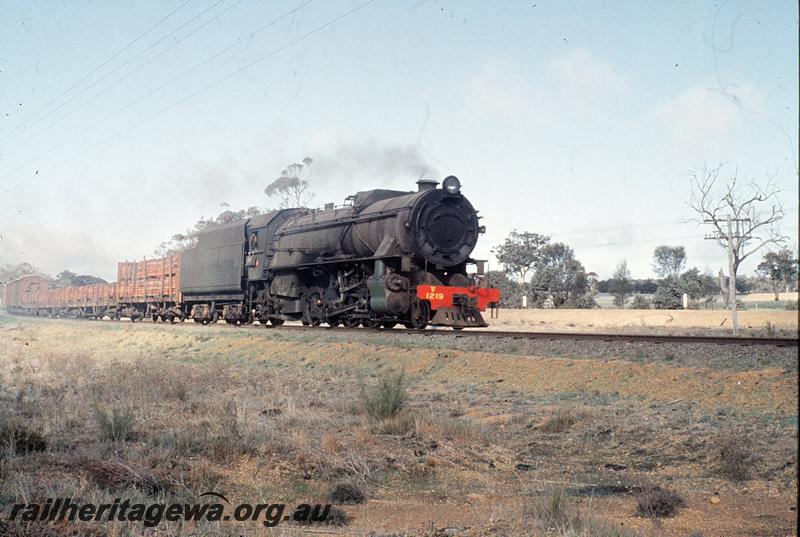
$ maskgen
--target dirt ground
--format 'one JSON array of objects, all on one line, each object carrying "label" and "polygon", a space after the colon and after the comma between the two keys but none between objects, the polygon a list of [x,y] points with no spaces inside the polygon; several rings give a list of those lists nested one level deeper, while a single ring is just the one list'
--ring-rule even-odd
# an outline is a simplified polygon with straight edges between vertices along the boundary
[{"label": "dirt ground", "polygon": [[[748,360],[748,348],[692,347],[695,353],[718,355],[708,360],[657,347],[520,347],[510,348],[412,336],[287,331],[263,328],[0,318],[0,527],[13,502],[63,495],[101,500],[146,495],[134,479],[110,481],[95,469],[107,460],[122,463],[160,484],[159,497],[189,499],[210,488],[242,501],[325,502],[335,483],[348,482],[364,493],[364,503],[342,505],[348,525],[304,528],[288,523],[271,530],[249,524],[157,526],[146,535],[411,535],[706,536],[796,536],[798,400],[797,350],[774,349],[771,355]],[[364,395],[391,372],[403,371],[408,398],[399,414],[381,419],[369,416]],[[677,494],[680,499],[672,516],[645,516],[636,509],[655,488]],[[79,528],[86,535],[143,535],[141,525],[83,523]],[[8,444],[10,425],[41,437],[46,445],[24,451]],[[128,417],[128,435],[110,438],[102,415]],[[49,535],[66,535],[76,527],[44,526]],[[20,536],[43,528],[5,526]]]},{"label": "dirt ground", "polygon": [[[670,334],[700,334],[711,333],[728,334],[731,330],[730,312],[726,310],[601,310],[529,309],[525,310],[501,309],[497,319],[488,319],[491,330],[600,332],[657,333]],[[762,336],[777,335],[798,335],[798,311],[763,310],[759,311],[746,310],[737,312],[742,335]]]}]

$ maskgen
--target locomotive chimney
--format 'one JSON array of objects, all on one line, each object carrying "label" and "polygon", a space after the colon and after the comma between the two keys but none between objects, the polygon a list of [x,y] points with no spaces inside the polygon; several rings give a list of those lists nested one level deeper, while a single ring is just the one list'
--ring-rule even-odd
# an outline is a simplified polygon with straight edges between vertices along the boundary
[{"label": "locomotive chimney", "polygon": [[431,179],[421,179],[417,181],[417,183],[419,192],[429,190],[435,189],[438,185],[438,181]]}]

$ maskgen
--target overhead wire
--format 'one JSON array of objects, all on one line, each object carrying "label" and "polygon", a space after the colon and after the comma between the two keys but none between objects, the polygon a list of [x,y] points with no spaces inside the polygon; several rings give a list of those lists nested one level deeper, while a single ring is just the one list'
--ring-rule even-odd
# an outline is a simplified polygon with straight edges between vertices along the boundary
[{"label": "overhead wire", "polygon": [[186,0],[145,31],[127,44],[93,70],[56,97],[41,109],[18,126],[11,129],[7,135],[0,142],[4,143],[10,139],[10,136],[17,132],[21,129],[24,130],[29,122],[40,113],[45,110],[69,93],[127,50],[137,42],[154,30],[173,15],[189,4],[193,0]]},{"label": "overhead wire", "polygon": [[[248,40],[284,19],[289,17],[316,0],[307,0],[298,6],[288,11],[242,38],[182,72],[176,76],[154,88],[99,120],[89,125],[20,165],[3,174],[0,179],[4,179],[23,168],[37,161],[70,142],[77,136],[82,135],[127,110],[192,72],[216,59],[229,51],[241,43]],[[17,185],[10,187],[6,192],[14,189]]]},{"label": "overhead wire", "polygon": [[[214,81],[185,97],[136,122],[87,148],[52,166],[42,171],[46,173],[71,161],[89,152],[115,138],[162,114],[233,77],[265,60],[285,50],[362,9],[377,0],[368,0],[355,7],[335,17],[307,32],[299,37],[288,42],[283,45],[264,54],[252,61],[224,76]],[[268,25],[257,31],[260,31],[297,11],[315,0],[307,0],[304,4],[274,20]],[[124,109],[128,108],[171,82],[171,80],[128,105]],[[208,61],[204,61],[173,79],[173,81],[199,66]],[[85,131],[100,123],[100,122],[84,130]],[[219,52],[215,57],[227,50]]]},{"label": "overhead wire", "polygon": [[[174,41],[169,46],[150,58],[85,101],[81,104],[62,115],[47,127],[39,131],[11,150],[11,154],[59,123],[63,120],[84,107],[143,68],[162,56],[199,31],[241,3],[244,0],[238,0],[225,9],[181,38]],[[40,119],[45,119],[64,106],[108,78],[170,37],[223,2],[225,0],[219,0],[177,28],[111,71],[77,94],[62,103]],[[38,120],[29,126],[39,122]]]}]

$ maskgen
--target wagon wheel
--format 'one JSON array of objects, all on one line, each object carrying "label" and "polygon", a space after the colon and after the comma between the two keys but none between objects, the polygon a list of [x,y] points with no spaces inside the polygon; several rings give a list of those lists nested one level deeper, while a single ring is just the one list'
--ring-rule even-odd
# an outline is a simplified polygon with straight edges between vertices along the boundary
[{"label": "wagon wheel", "polygon": [[324,318],[323,297],[323,289],[315,286],[310,288],[306,294],[303,303],[303,320],[312,326],[319,326]]},{"label": "wagon wheel", "polygon": [[430,319],[430,308],[427,301],[419,301],[415,300],[411,307],[410,320],[403,323],[406,328],[411,329],[423,329],[427,326]]},{"label": "wagon wheel", "polygon": [[395,327],[398,323],[395,321],[386,321],[382,323],[382,327],[387,329],[391,329]]},{"label": "wagon wheel", "polygon": [[337,317],[335,318],[330,318],[326,320],[327,324],[331,327],[336,327],[340,325],[341,323],[341,319]]},{"label": "wagon wheel", "polygon": [[357,318],[352,316],[346,316],[343,320],[343,325],[348,328],[355,328],[359,325],[360,321],[361,320]]},{"label": "wagon wheel", "polygon": [[370,328],[372,329],[377,328],[381,325],[381,321],[375,318],[370,317],[372,318],[363,319],[362,321],[362,325],[366,328]]}]

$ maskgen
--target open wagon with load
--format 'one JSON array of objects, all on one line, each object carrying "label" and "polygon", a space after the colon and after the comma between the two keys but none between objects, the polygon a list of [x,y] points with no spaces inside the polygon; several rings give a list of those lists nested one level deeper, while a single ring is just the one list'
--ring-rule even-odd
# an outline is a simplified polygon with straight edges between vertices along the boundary
[{"label": "open wagon with load", "polygon": [[38,275],[27,275],[7,283],[3,289],[3,302],[5,309],[11,313],[44,316],[100,319],[106,317],[117,319],[124,317],[137,320],[147,317],[171,321],[182,318],[180,286],[180,255],[171,255],[163,258],[133,262],[122,262],[118,264],[118,278],[117,282],[63,287],[50,287],[48,278]]}]

